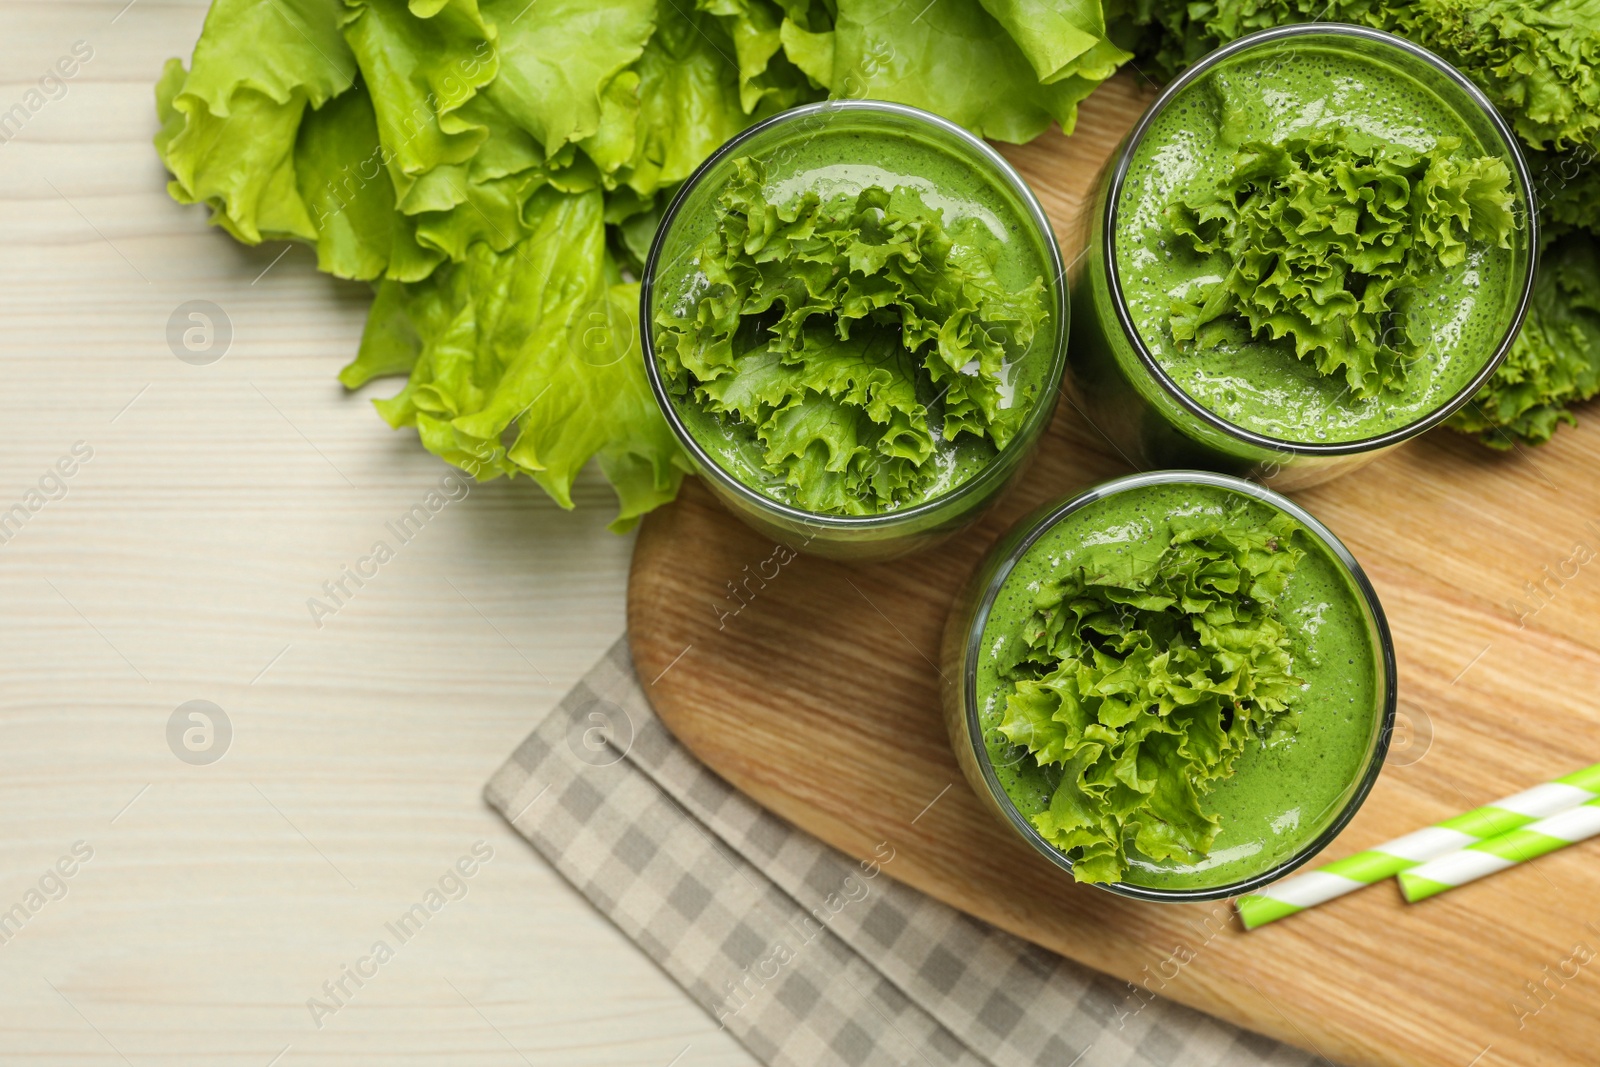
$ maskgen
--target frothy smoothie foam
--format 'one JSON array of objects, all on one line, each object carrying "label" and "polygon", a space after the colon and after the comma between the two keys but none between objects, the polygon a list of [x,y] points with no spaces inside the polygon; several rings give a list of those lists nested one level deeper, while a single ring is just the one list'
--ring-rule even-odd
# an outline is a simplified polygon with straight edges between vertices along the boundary
[{"label": "frothy smoothie foam", "polygon": [[[1510,173],[1456,108],[1407,73],[1377,57],[1325,45],[1297,42],[1242,55],[1189,86],[1153,121],[1135,150],[1117,208],[1116,263],[1125,299],[1141,337],[1160,366],[1186,394],[1231,423],[1278,439],[1309,442],[1351,441],[1373,437],[1418,421],[1462,391],[1494,355],[1522,291],[1510,237],[1482,226],[1486,213],[1510,212]],[[1216,321],[1217,338],[1183,338],[1174,327],[1174,301],[1201,301],[1234,265],[1226,250],[1202,251],[1175,226],[1173,204],[1210,199],[1226,208],[1277,179],[1285,185],[1291,220],[1260,253],[1280,258],[1265,265],[1263,287],[1282,280],[1284,243],[1321,240],[1344,224],[1369,228],[1388,211],[1398,224],[1382,241],[1407,241],[1428,222],[1429,194],[1416,187],[1470,167],[1487,160],[1471,180],[1495,184],[1499,203],[1441,224],[1459,227],[1465,245],[1458,263],[1414,256],[1422,272],[1405,278],[1375,315],[1371,346],[1391,348],[1401,374],[1363,394],[1344,373],[1321,373],[1314,359],[1298,356],[1280,321],[1254,329],[1237,313]],[[1336,203],[1317,204],[1305,170],[1235,179],[1239,169],[1271,148],[1311,138],[1313,154],[1335,140],[1358,144],[1358,165],[1338,164],[1335,178],[1364,186],[1356,195]],[[1327,298],[1329,287],[1351,295],[1350,311],[1330,304],[1327,332],[1335,333],[1372,299],[1374,280],[1413,265],[1384,259],[1395,249],[1374,244],[1355,251],[1356,264],[1338,286],[1319,276],[1282,312],[1285,323]],[[1392,164],[1404,152],[1437,155],[1435,167]],[[1372,200],[1412,193],[1411,209]],[[1308,259],[1315,265],[1326,253],[1314,248]]]},{"label": "frothy smoothie foam", "polygon": [[1075,879],[1154,899],[1213,898],[1275,876],[1314,854],[1359,807],[1381,764],[1383,731],[1392,709],[1392,656],[1381,614],[1349,556],[1315,521],[1281,498],[1233,478],[1163,471],[1113,482],[1058,510],[986,562],[977,580],[988,590],[955,616],[945,655],[960,654],[966,694],[950,721],[958,757],[974,786],[1035,848],[1072,869]]}]

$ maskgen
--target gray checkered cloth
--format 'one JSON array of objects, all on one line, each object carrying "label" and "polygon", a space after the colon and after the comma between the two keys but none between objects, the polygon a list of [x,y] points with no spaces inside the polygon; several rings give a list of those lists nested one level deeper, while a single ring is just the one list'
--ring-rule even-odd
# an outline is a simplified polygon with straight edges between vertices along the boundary
[{"label": "gray checkered cloth", "polygon": [[536,849],[756,1057],[767,1064],[801,1067],[829,1064],[1096,1067],[1304,1066],[1318,1059],[1104,976],[975,920],[892,880],[894,843],[885,841],[867,861],[857,862],[759,808],[698,762],[657,720],[636,677],[624,638],[522,743],[486,787],[486,797]]}]

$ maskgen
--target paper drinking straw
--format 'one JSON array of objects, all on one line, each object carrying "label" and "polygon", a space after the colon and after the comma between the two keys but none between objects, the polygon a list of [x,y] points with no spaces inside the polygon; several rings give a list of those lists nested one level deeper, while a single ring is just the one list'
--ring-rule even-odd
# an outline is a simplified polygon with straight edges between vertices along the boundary
[{"label": "paper drinking straw", "polygon": [[1426,828],[1237,899],[1236,905],[1245,929],[1250,930],[1304,910],[1488,839],[1600,798],[1600,763]]},{"label": "paper drinking straw", "polygon": [[1565,811],[1510,832],[1484,840],[1467,848],[1420,865],[1399,875],[1401,890],[1407,901],[1414,903],[1588,838],[1600,835],[1600,797],[1579,807]]}]

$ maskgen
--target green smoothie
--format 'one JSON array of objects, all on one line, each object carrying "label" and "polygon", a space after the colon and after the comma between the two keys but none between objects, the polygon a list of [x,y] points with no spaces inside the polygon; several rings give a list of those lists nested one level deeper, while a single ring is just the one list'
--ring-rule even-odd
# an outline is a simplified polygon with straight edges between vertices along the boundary
[{"label": "green smoothie", "polygon": [[1513,180],[1502,147],[1484,145],[1457,107],[1385,59],[1323,42],[1292,41],[1246,51],[1187,85],[1154,119],[1135,148],[1116,206],[1113,259],[1133,323],[1156,362],[1190,398],[1234,425],[1289,443],[1362,441],[1413,424],[1452,401],[1492,359],[1515,314],[1522,287],[1523,231],[1511,214]]},{"label": "green smoothie", "polygon": [[1027,415],[1042,399],[1055,400],[1051,372],[1058,346],[1051,259],[1022,202],[987,163],[959,153],[932,135],[854,127],[846,120],[810,128],[801,120],[789,137],[733,161],[715,194],[690,198],[671,225],[654,279],[654,353],[664,386],[687,432],[726,474],[779,504],[822,515],[873,515],[904,510],[948,494],[974,477],[1015,441],[1025,446],[1034,434]]},{"label": "green smoothie", "polygon": [[[1271,871],[1303,850],[1340,816],[1362,779],[1373,745],[1380,705],[1380,667],[1359,589],[1319,537],[1270,505],[1220,486],[1169,483],[1130,487],[1077,509],[1037,538],[1005,578],[986,618],[976,670],[977,711],[986,755],[1005,794],[1025,819],[1037,827],[1062,787],[1063,767],[1042,762],[1017,736],[1013,699],[1040,671],[1017,663],[1019,647],[1040,624],[1040,604],[1079,568],[1117,569],[1123,561],[1138,562],[1224,520],[1254,545],[1252,569],[1287,577],[1271,604],[1240,603],[1254,611],[1257,630],[1275,619],[1268,655],[1257,655],[1253,670],[1262,702],[1278,709],[1212,782],[1158,783],[1148,806],[1158,820],[1176,807],[1160,798],[1194,785],[1202,815],[1214,824],[1214,837],[1203,850],[1170,849],[1160,860],[1142,853],[1131,837],[1118,864],[1121,882],[1156,889],[1206,889],[1229,885]],[[1157,657],[1122,673],[1135,683],[1155,672],[1174,675],[1162,692],[1176,692],[1179,709],[1205,691],[1229,693],[1241,686],[1240,657],[1225,653],[1211,660],[1208,680],[1174,671],[1160,640]],[[1093,657],[1101,669],[1100,691],[1132,691],[1117,683],[1119,662],[1129,665],[1145,643],[1134,634],[1126,654],[1098,634]],[[1115,708],[1108,699],[1081,733],[1091,739],[1108,740],[1105,725],[1136,729],[1149,708]],[[1122,759],[1113,776],[1124,781],[1160,779],[1148,743],[1143,757]],[[1227,604],[1189,605],[1224,630],[1230,625]],[[1162,609],[1163,603],[1113,593],[1130,607]],[[1184,745],[1212,745],[1196,733]],[[1080,849],[1067,852],[1082,867]]]}]

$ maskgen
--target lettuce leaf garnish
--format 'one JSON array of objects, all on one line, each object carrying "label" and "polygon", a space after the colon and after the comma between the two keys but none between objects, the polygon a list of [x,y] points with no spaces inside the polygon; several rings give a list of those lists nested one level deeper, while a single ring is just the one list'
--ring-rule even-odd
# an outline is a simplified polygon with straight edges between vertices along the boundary
[{"label": "lettuce leaf garnish", "polygon": [[763,162],[747,157],[734,161],[734,175],[719,198],[720,223],[691,254],[705,280],[683,307],[660,306],[655,323],[658,356],[671,389],[729,422],[751,428],[761,445],[765,469],[787,485],[796,504],[815,513],[870,514],[903,504],[925,491],[940,471],[933,459],[937,442],[971,434],[1004,448],[1018,430],[1033,402],[1032,387],[1008,389],[1006,366],[1027,349],[1045,316],[1043,277],[1016,292],[999,283],[992,271],[998,243],[978,219],[962,218],[952,226],[913,189],[873,187],[823,200],[812,190],[781,204],[768,199]]},{"label": "lettuce leaf garnish", "polygon": [[[574,462],[596,451],[622,497],[620,524],[672,496],[685,461],[645,391],[642,361],[556,356],[569,351],[570,323],[505,334],[487,327],[471,375],[446,376],[434,306],[448,294],[455,312],[485,323],[550,323],[548,307],[502,308],[502,296],[524,291],[512,277],[538,262],[553,291],[581,294],[597,351],[635,343],[638,314],[601,292],[637,275],[670,193],[719,145],[754,121],[827,95],[896,99],[937,111],[987,136],[1026,141],[1057,120],[1070,131],[1078,101],[1128,57],[1111,43],[1098,5],[1026,0],[943,0],[926,10],[887,0],[423,0],[214,0],[189,70],[172,59],[157,86],[160,151],[177,201],[208,204],[214,221],[244,243],[289,239],[315,245],[319,269],[379,287],[360,357],[342,375],[347,384],[394,373],[412,376],[404,392],[378,406],[394,425],[417,426],[426,447],[484,477],[531,475],[567,507]],[[567,200],[558,217],[582,216],[581,228],[549,238],[551,205]],[[591,240],[590,205],[598,203],[601,241]],[[511,366],[538,369],[502,383]],[[509,412],[498,439],[485,434]]]},{"label": "lettuce leaf garnish", "polygon": [[[1120,0],[1107,6],[1112,36],[1135,52],[1141,70],[1168,78],[1216,47],[1252,32],[1282,24],[1315,21],[1353,22],[1400,34],[1436,52],[1478,84],[1509,119],[1524,143],[1546,154],[1535,184],[1547,241],[1577,228],[1600,240],[1600,176],[1595,154],[1600,142],[1600,0],[1331,0]],[[1502,369],[1468,408],[1447,424],[1496,447],[1508,448],[1515,439],[1531,444],[1546,441],[1558,423],[1573,421],[1562,409],[1593,395],[1579,364],[1595,358],[1592,346],[1574,347],[1600,297],[1600,282],[1582,269],[1540,267],[1538,293],[1529,324]]]},{"label": "lettuce leaf garnish", "polygon": [[1296,700],[1304,683],[1294,675],[1294,638],[1279,617],[1279,601],[1304,552],[1294,543],[1301,527],[1281,512],[1262,523],[1242,504],[1221,514],[1173,518],[1165,537],[1086,547],[1068,571],[1038,590],[1033,616],[1007,644],[1002,669],[1012,683],[999,731],[1061,777],[1047,809],[1030,818],[1043,837],[1072,858],[1077,882],[1116,882],[1127,872],[1129,846],[1151,860],[1197,860],[1210,851],[1221,822],[1204,807],[1206,793],[1233,773],[1237,758],[1251,746],[1285,739],[1297,729]]},{"label": "lettuce leaf garnish", "polygon": [[1364,399],[1401,386],[1407,367],[1429,339],[1412,337],[1403,325],[1406,307],[1428,275],[1460,265],[1473,241],[1507,247],[1514,225],[1509,169],[1499,157],[1461,158],[1459,140],[1445,137],[1424,153],[1336,124],[1311,130],[1276,143],[1249,142],[1236,155],[1232,171],[1215,184],[1169,204],[1166,217],[1181,241],[1200,254],[1220,253],[1226,262],[1224,278],[1172,303],[1170,325],[1174,338],[1208,347],[1239,336],[1241,319],[1251,337],[1290,341],[1297,357],[1311,361],[1322,376],[1342,374],[1351,394]]}]

